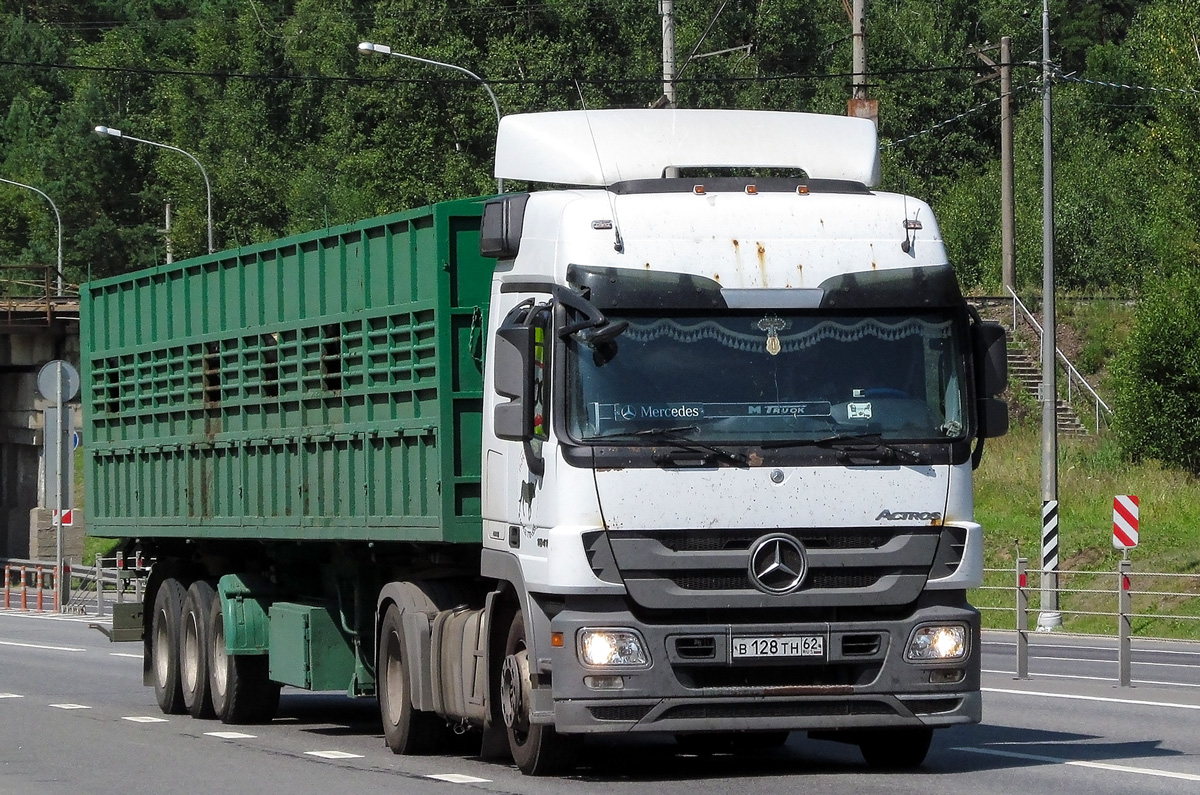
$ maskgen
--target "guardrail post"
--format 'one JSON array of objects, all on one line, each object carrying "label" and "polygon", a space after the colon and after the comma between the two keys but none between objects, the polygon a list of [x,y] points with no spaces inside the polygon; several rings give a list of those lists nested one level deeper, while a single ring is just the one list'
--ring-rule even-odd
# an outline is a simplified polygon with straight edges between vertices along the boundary
[{"label": "guardrail post", "polygon": [[94,568],[97,604],[97,617],[103,616],[104,612],[103,607],[103,566],[102,559],[98,555],[94,561],[95,565]]},{"label": "guardrail post", "polygon": [[135,552],[135,577],[134,581],[135,591],[135,601],[142,602],[142,571],[144,567],[144,562],[141,550],[140,549]]},{"label": "guardrail post", "polygon": [[1130,646],[1131,624],[1131,583],[1129,575],[1131,570],[1131,561],[1124,559],[1119,562],[1119,608],[1118,612],[1119,634],[1119,675],[1121,687],[1131,687],[1131,651]]},{"label": "guardrail post", "polygon": [[1028,679],[1028,603],[1027,582],[1027,558],[1019,557],[1016,564],[1016,630],[1017,634],[1016,649],[1016,679]]}]

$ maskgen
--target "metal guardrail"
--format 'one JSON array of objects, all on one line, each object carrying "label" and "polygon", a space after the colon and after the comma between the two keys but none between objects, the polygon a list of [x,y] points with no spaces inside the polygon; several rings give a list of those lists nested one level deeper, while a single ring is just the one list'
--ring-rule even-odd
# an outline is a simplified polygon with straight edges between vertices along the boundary
[{"label": "metal guardrail", "polygon": [[[1117,571],[1056,571],[1058,587],[1046,590],[1058,595],[1099,596],[1114,597],[1117,609],[1110,611],[1080,608],[1071,610],[1065,606],[1066,600],[1059,598],[1056,612],[1066,616],[1097,616],[1114,618],[1118,640],[1119,683],[1123,687],[1131,686],[1131,643],[1134,619],[1181,621],[1200,620],[1200,616],[1182,613],[1134,612],[1134,598],[1152,598],[1183,601],[1200,597],[1200,593],[1185,591],[1137,590],[1133,588],[1134,578],[1154,582],[1200,580],[1200,574],[1133,572],[1131,560],[1120,560]],[[974,590],[1014,593],[1013,607],[975,606],[982,612],[1014,612],[1017,637],[1016,657],[1017,679],[1028,678],[1028,651],[1029,613],[1039,611],[1030,607],[1029,592],[1041,595],[1041,570],[1028,571],[1028,558],[1018,557],[1015,569],[984,569],[985,574],[1006,574],[1013,577],[1013,585],[984,585]],[[1063,585],[1072,576],[1089,579],[1113,580],[1112,588],[1068,588]],[[1040,582],[1036,585],[1030,585],[1030,573]]]},{"label": "metal guardrail", "polygon": [[52,612],[85,616],[90,615],[101,617],[111,612],[111,605],[132,601],[140,603],[150,565],[138,554],[131,559],[122,555],[106,558],[98,558],[94,566],[64,565],[63,577],[59,578],[54,561],[0,559],[4,569],[1,604],[5,609],[38,612]]},{"label": "metal guardrail", "polygon": [[[1094,403],[1096,428],[1097,434],[1100,430],[1101,411],[1103,408],[1105,419],[1111,418],[1113,411],[1102,399],[1095,390],[1079,372],[1057,346],[1054,352],[1067,373],[1067,401],[1072,402],[1074,397],[1073,384],[1077,383]],[[1012,327],[1015,333],[1018,327],[1018,319],[1022,319],[1035,330],[1040,346],[1042,335],[1042,328],[1034,316],[1010,287],[1005,287],[1013,303],[1012,312],[1013,316]]]}]

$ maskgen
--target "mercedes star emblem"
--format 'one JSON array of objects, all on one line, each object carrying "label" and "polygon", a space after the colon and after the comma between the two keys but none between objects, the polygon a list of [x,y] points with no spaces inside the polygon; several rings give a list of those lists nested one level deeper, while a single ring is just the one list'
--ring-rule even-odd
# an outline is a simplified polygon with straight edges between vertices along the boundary
[{"label": "mercedes star emblem", "polygon": [[788,594],[798,589],[807,574],[807,557],[804,549],[794,537],[780,532],[762,537],[755,542],[750,551],[748,571],[749,577],[754,586],[765,593],[776,595]]}]

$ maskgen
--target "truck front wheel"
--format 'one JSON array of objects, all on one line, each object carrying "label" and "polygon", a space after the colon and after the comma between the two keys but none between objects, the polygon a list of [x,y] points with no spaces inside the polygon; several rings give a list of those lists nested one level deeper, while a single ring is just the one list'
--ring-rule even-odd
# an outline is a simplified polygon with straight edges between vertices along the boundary
[{"label": "truck front wheel", "polygon": [[932,729],[921,727],[916,728],[863,731],[856,741],[866,762],[871,768],[896,770],[916,768],[922,764],[931,745]]},{"label": "truck front wheel", "polygon": [[501,665],[499,685],[501,708],[507,731],[510,750],[515,763],[524,774],[534,776],[552,775],[574,768],[579,749],[579,738],[557,734],[553,725],[530,723],[530,713],[532,682],[529,664],[530,653],[527,644],[523,615],[519,610],[512,619],[505,646],[505,655]]},{"label": "truck front wheel", "polygon": [[151,671],[153,678],[156,700],[162,712],[168,714],[183,714],[185,709],[180,681],[179,648],[179,634],[182,605],[186,592],[182,583],[174,577],[168,577],[162,581],[155,595],[150,631],[150,643]]}]

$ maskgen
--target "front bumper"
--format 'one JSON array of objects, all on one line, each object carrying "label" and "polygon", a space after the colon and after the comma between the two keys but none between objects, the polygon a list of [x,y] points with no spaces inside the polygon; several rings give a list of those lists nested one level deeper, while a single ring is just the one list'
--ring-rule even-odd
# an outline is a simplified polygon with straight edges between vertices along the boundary
[{"label": "front bumper", "polygon": [[[917,726],[937,727],[981,721],[979,614],[963,602],[953,606],[939,604],[922,606],[903,619],[758,624],[742,623],[691,625],[644,623],[623,611],[590,611],[571,604],[551,618],[551,631],[563,633],[564,645],[552,651],[553,722],[560,733],[586,733],[820,730]],[[622,627],[640,631],[652,656],[647,667],[630,670],[585,667],[578,659],[574,640],[583,627]],[[907,662],[903,650],[913,629],[920,624],[958,622],[968,625],[970,647],[965,658],[956,662]],[[816,635],[825,637],[825,654],[818,662],[805,659],[733,661],[730,649],[734,636]],[[621,688],[612,689],[614,676],[620,676]]]}]

